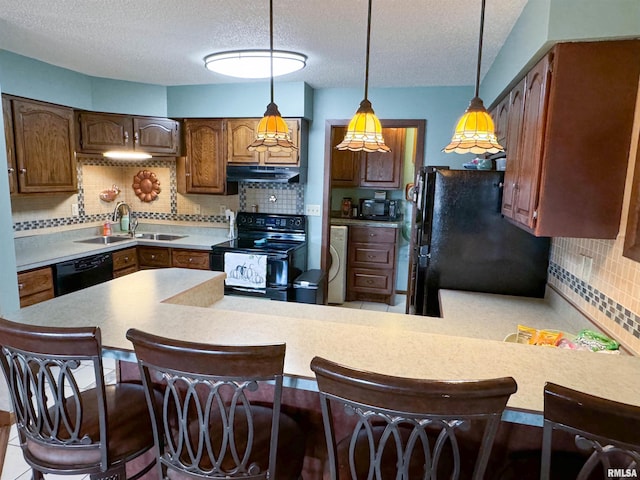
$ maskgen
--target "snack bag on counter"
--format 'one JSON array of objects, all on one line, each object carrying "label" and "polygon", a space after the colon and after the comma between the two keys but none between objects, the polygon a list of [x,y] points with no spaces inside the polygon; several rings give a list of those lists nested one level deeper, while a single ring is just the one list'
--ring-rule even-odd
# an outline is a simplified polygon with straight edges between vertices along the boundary
[{"label": "snack bag on counter", "polygon": [[619,344],[614,340],[600,333],[588,329],[584,329],[579,332],[574,341],[574,343],[595,352],[602,351],[615,351],[619,350]]},{"label": "snack bag on counter", "polygon": [[516,343],[530,344],[533,345],[556,346],[563,336],[563,333],[555,330],[540,330],[522,325],[518,325],[518,329]]},{"label": "snack bag on counter", "polygon": [[518,325],[517,337],[516,338],[516,343],[527,344],[533,344],[534,341],[537,334],[537,330],[533,328],[521,325]]}]

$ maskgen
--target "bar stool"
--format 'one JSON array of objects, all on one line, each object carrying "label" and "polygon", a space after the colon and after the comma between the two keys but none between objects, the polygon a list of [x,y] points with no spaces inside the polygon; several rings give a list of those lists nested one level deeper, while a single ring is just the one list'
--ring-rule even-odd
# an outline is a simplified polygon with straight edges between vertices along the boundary
[{"label": "bar stool", "polygon": [[[315,373],[320,393],[321,406],[328,452],[329,479],[377,479],[414,478],[445,479],[472,478],[476,480],[483,478],[502,413],[509,398],[518,388],[512,377],[473,381],[439,381],[397,377],[356,370],[316,356],[311,363],[311,368]],[[336,421],[338,410],[343,410],[354,418],[355,425],[344,439],[336,438],[336,431],[342,427]],[[465,444],[464,431],[470,428],[481,430],[471,446]]]},{"label": "bar stool", "polygon": [[132,342],[148,397],[159,388],[163,390],[163,399],[161,403],[149,402],[149,410],[152,420],[160,478],[178,479],[203,478],[299,479],[305,454],[305,440],[303,432],[293,419],[280,411],[282,390],[285,345],[229,346],[194,343],[165,338],[130,328],[126,337]]},{"label": "bar stool", "polygon": [[[579,449],[588,453],[588,457],[581,467],[575,478],[583,479],[594,478],[610,478],[640,476],[640,407],[624,404],[595,396],[552,383],[546,383],[544,390],[544,419],[541,470],[541,480],[548,480],[554,469],[552,462],[553,437],[555,431],[565,431],[575,436],[575,444]],[[610,468],[619,473],[610,472]]]},{"label": "bar stool", "polygon": [[[34,480],[42,480],[44,473],[63,475],[90,474],[92,479],[118,480],[126,478],[126,463],[151,450],[154,445],[143,386],[135,384],[104,385],[99,328],[57,328],[25,325],[0,318],[0,361],[7,383],[16,420],[20,443],[25,461],[31,466]],[[87,371],[91,372],[95,387],[80,392],[78,375],[85,375]],[[128,478],[136,479],[152,469],[155,460],[150,454],[151,460],[142,470]],[[91,368],[80,368],[90,364]]]}]

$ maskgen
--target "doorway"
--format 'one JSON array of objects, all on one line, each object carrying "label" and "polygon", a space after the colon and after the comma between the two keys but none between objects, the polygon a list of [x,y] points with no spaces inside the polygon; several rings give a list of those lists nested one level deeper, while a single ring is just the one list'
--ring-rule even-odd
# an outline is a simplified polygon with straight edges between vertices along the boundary
[{"label": "doorway", "polygon": [[[412,204],[407,198],[407,192],[414,180],[416,169],[424,164],[424,159],[426,128],[426,120],[419,119],[415,120],[382,120],[383,129],[388,130],[398,153],[398,147],[403,150],[403,158],[399,181],[389,185],[377,186],[366,179],[361,182],[365,187],[351,181],[354,168],[344,168],[363,160],[353,152],[338,152],[334,146],[341,141],[349,120],[327,120],[325,128],[325,177],[323,192],[321,257],[321,269],[327,273],[331,266],[330,243],[332,216],[337,216],[343,196],[352,196],[355,208],[358,206],[357,196],[361,195],[373,197],[374,191],[380,189],[386,192],[388,198],[399,200],[402,212],[400,237],[396,266],[396,277],[394,289],[401,293],[406,292],[409,275],[410,230],[412,210]],[[334,168],[334,161],[339,157],[341,169]],[[372,154],[385,156],[390,154]],[[389,142],[385,135],[385,141]]]}]

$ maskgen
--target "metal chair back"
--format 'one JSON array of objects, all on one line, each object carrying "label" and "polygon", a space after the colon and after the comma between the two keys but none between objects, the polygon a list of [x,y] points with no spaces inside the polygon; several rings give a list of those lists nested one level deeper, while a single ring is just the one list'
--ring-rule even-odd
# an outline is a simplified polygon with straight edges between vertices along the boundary
[{"label": "metal chair back", "polygon": [[[477,480],[483,478],[502,413],[510,396],[518,389],[512,377],[473,381],[439,381],[396,377],[352,369],[316,356],[310,363],[318,382],[328,455],[329,474],[332,480],[348,478],[355,479],[448,479],[471,478],[471,474],[463,472],[462,466],[470,452],[475,458],[472,479]],[[354,426],[344,440],[336,438],[336,407],[354,417]],[[468,431],[472,424],[483,429],[479,445],[474,445],[474,452],[465,451],[459,432]]]},{"label": "metal chair back", "polygon": [[541,480],[549,479],[553,469],[551,461],[554,431],[565,431],[575,436],[575,445],[588,455],[578,475],[577,480],[586,479],[595,474],[600,478],[629,478],[640,475],[640,407],[624,404],[581,392],[553,383],[546,383],[544,390],[544,418],[541,472]]},{"label": "metal chair back", "polygon": [[[237,346],[212,345],[174,340],[132,329],[127,332],[127,338],[132,342],[141,371],[143,383],[148,393],[148,405],[152,418],[161,478],[200,478],[204,477],[215,478],[269,479],[280,478],[276,476],[276,456],[278,445],[285,345]],[[159,388],[163,389],[163,398],[160,404],[151,401],[150,393]]]}]

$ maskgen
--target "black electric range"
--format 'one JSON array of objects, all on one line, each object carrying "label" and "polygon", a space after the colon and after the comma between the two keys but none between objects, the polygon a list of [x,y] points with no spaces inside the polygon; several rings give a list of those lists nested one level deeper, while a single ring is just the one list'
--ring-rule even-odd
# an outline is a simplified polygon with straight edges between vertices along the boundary
[{"label": "black electric range", "polygon": [[211,270],[224,271],[227,275],[225,282],[225,294],[247,295],[268,298],[273,300],[286,301],[293,300],[293,282],[307,267],[307,226],[306,217],[302,215],[294,215],[239,212],[236,219],[237,225],[237,238],[212,246],[210,257]]}]

